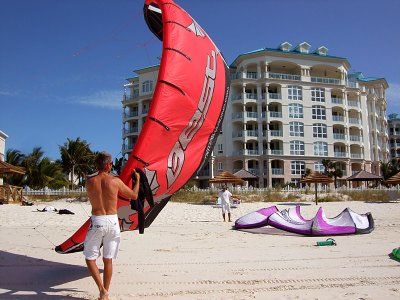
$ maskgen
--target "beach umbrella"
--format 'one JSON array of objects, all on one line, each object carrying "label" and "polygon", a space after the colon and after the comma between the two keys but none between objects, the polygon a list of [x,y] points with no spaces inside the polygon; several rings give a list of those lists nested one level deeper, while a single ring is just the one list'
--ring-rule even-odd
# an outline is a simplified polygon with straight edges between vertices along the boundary
[{"label": "beach umbrella", "polygon": [[26,173],[24,168],[15,166],[3,161],[0,161],[0,174],[13,173],[20,174],[22,175]]},{"label": "beach umbrella", "polygon": [[397,173],[393,176],[389,178],[384,182],[387,184],[391,184],[393,185],[400,184],[400,172]]},{"label": "beach umbrella", "polygon": [[316,205],[318,205],[317,188],[317,183],[325,183],[325,184],[334,182],[332,181],[334,180],[326,175],[325,175],[318,172],[311,172],[310,174],[304,177],[299,181],[302,183],[314,183],[315,187],[315,201]]},{"label": "beach umbrella", "polygon": [[376,181],[380,181],[384,178],[382,176],[376,175],[366,171],[364,170],[362,170],[354,174],[346,179],[348,181],[353,181],[358,182],[363,181],[361,182]]},{"label": "beach umbrella", "polygon": [[229,172],[225,171],[217,175],[213,178],[208,181],[211,183],[221,183],[221,184],[225,183],[243,184],[244,182],[245,181]]}]

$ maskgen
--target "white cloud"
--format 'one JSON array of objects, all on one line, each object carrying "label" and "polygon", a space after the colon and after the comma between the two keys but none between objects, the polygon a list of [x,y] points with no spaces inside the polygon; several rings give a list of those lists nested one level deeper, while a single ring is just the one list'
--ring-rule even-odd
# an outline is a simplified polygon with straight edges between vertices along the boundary
[{"label": "white cloud", "polygon": [[18,94],[15,92],[11,92],[4,90],[0,90],[0,96],[15,96]]},{"label": "white cloud", "polygon": [[400,84],[396,83],[389,83],[389,89],[388,89],[386,94],[387,104],[387,114],[394,113],[399,113],[400,115]]},{"label": "white cloud", "polygon": [[121,102],[123,97],[121,90],[107,90],[105,91],[99,91],[91,95],[84,96],[74,97],[70,99],[71,102],[76,103],[83,105],[94,106],[109,109],[117,109],[121,110],[122,106]]}]

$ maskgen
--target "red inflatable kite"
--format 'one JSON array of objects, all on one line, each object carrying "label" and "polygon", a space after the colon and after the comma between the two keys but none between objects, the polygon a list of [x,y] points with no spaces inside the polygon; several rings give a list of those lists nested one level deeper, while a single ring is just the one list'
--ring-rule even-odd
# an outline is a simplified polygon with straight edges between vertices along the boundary
[{"label": "red inflatable kite", "polygon": [[[139,227],[140,231],[149,226],[174,193],[182,187],[206,162],[213,149],[221,127],[229,92],[229,69],[220,51],[207,34],[189,14],[171,0],[145,0],[144,17],[150,29],[163,43],[163,49],[157,84],[146,120],[133,150],[120,176],[127,185],[132,185],[131,175],[134,169],[142,172],[139,200],[130,202],[122,197],[118,198],[118,215],[122,231],[133,230]],[[89,226],[90,218],[74,235],[56,248],[58,253],[69,253],[83,250],[83,243]]]}]

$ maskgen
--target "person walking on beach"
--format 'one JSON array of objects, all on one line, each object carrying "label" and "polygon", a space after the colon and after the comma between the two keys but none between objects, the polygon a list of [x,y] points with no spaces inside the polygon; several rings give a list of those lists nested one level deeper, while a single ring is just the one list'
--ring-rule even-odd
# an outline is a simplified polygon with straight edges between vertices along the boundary
[{"label": "person walking on beach", "polygon": [[[123,183],[120,179],[109,174],[112,168],[112,158],[110,154],[106,152],[99,152],[95,159],[95,162],[98,172],[87,177],[86,186],[87,192],[92,208],[90,226],[84,244],[84,249],[83,253],[90,273],[99,289],[100,295],[100,300],[108,300],[109,290],[113,269],[112,260],[116,258],[119,247],[120,239],[120,229],[117,214],[117,202],[118,192],[127,198],[134,200],[138,198],[140,175],[135,172],[136,181],[133,190]],[[103,280],[102,282],[96,260],[100,255],[100,249],[103,245],[103,255],[104,269]]]},{"label": "person walking on beach", "polygon": [[222,213],[224,222],[226,221],[225,214],[228,213],[228,221],[231,222],[231,215],[230,198],[232,195],[227,188],[226,184],[222,187],[222,191],[219,192],[219,196],[221,200]]}]

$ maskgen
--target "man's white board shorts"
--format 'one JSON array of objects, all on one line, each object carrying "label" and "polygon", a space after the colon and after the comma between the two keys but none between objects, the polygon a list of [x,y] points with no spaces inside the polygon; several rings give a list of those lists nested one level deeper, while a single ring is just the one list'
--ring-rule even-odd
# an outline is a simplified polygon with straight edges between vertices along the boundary
[{"label": "man's white board shorts", "polygon": [[222,201],[221,204],[222,209],[222,213],[225,214],[227,211],[227,213],[231,213],[231,209],[230,204],[231,203]]},{"label": "man's white board shorts", "polygon": [[93,260],[97,259],[100,255],[100,249],[103,244],[103,258],[112,259],[116,259],[118,251],[120,242],[120,229],[117,215],[105,215],[103,216],[91,216],[91,221],[90,225],[84,244],[84,249],[83,254],[87,260]]}]

